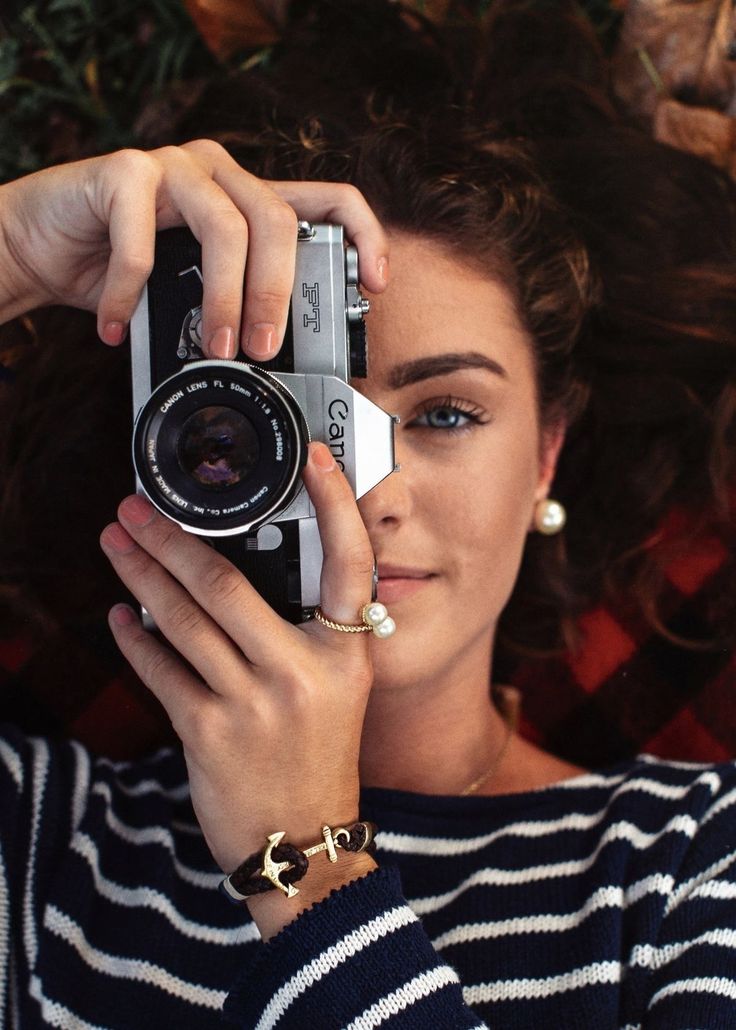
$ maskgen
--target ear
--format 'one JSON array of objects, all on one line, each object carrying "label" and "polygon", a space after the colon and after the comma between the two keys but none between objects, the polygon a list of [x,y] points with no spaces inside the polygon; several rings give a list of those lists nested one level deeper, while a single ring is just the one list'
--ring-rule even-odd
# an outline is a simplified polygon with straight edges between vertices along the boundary
[{"label": "ear", "polygon": [[539,477],[534,497],[535,503],[546,498],[555,475],[559,456],[565,438],[567,427],[566,423],[560,422],[554,424],[541,432],[540,450]]}]

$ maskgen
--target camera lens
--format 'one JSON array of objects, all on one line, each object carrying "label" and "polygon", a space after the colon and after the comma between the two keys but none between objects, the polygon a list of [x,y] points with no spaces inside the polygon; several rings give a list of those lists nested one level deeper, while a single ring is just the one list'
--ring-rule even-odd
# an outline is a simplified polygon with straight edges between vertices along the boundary
[{"label": "camera lens", "polygon": [[210,490],[221,491],[240,483],[256,466],[260,453],[258,438],[252,422],[241,412],[226,406],[210,405],[195,412],[184,421],[178,446],[178,456],[180,467],[200,485]]},{"label": "camera lens", "polygon": [[305,463],[309,434],[299,404],[277,379],[263,370],[241,362],[208,360],[189,363],[151,392],[136,421],[133,440],[133,460],[140,485],[159,510],[193,532],[214,537],[252,531],[276,517],[295,498],[301,486],[300,472]]}]

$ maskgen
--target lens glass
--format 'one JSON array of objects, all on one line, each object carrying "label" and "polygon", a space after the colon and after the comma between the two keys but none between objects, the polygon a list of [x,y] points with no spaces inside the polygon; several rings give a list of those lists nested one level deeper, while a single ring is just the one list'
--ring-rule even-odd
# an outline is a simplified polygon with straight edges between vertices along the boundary
[{"label": "lens glass", "polygon": [[272,516],[286,509],[302,488],[299,473],[306,460],[308,430],[297,400],[280,382],[259,369],[235,362],[193,362],[160,384],[148,398],[137,416],[133,444],[134,463],[141,485],[160,510],[196,533],[226,536],[264,525]]},{"label": "lens glass", "polygon": [[212,491],[224,491],[240,483],[253,471],[259,460],[260,448],[257,434],[251,421],[239,411],[226,406],[210,405],[197,410],[187,418],[183,425],[177,448],[177,456],[181,469],[201,486]]}]

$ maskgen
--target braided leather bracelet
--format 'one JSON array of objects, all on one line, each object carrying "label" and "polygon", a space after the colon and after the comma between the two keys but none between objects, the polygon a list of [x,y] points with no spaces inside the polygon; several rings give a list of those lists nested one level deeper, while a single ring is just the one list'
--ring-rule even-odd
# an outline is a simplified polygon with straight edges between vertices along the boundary
[{"label": "braided leather bracelet", "polygon": [[373,854],[375,850],[374,839],[377,828],[372,822],[357,822],[348,828],[340,827],[332,829],[327,825],[322,827],[323,842],[302,850],[284,841],[285,831],[276,832],[267,837],[267,843],[263,851],[253,853],[220,883],[220,889],[230,901],[240,905],[253,895],[278,888],[291,899],[299,892],[294,883],[302,879],[308,870],[310,857],[325,850],[331,862],[337,862],[337,848],[353,853],[366,852]]}]

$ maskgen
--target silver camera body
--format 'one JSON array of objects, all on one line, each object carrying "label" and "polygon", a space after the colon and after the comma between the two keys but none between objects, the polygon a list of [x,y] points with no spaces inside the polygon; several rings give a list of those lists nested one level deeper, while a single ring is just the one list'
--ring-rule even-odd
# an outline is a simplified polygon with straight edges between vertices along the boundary
[{"label": "silver camera body", "polygon": [[322,550],[313,506],[300,478],[310,439],[327,443],[358,499],[394,470],[394,419],[351,387],[348,379],[366,374],[365,315],[369,307],[359,290],[357,251],[345,244],[342,226],[299,223],[295,279],[284,346],[273,361],[256,364],[242,356],[231,361],[205,359],[201,347],[202,274],[199,243],[186,228],[159,233],[153,271],[130,324],[134,413],[133,456],[138,491],[185,530],[202,536],[233,562],[280,614],[294,622],[303,621],[319,603]]}]

